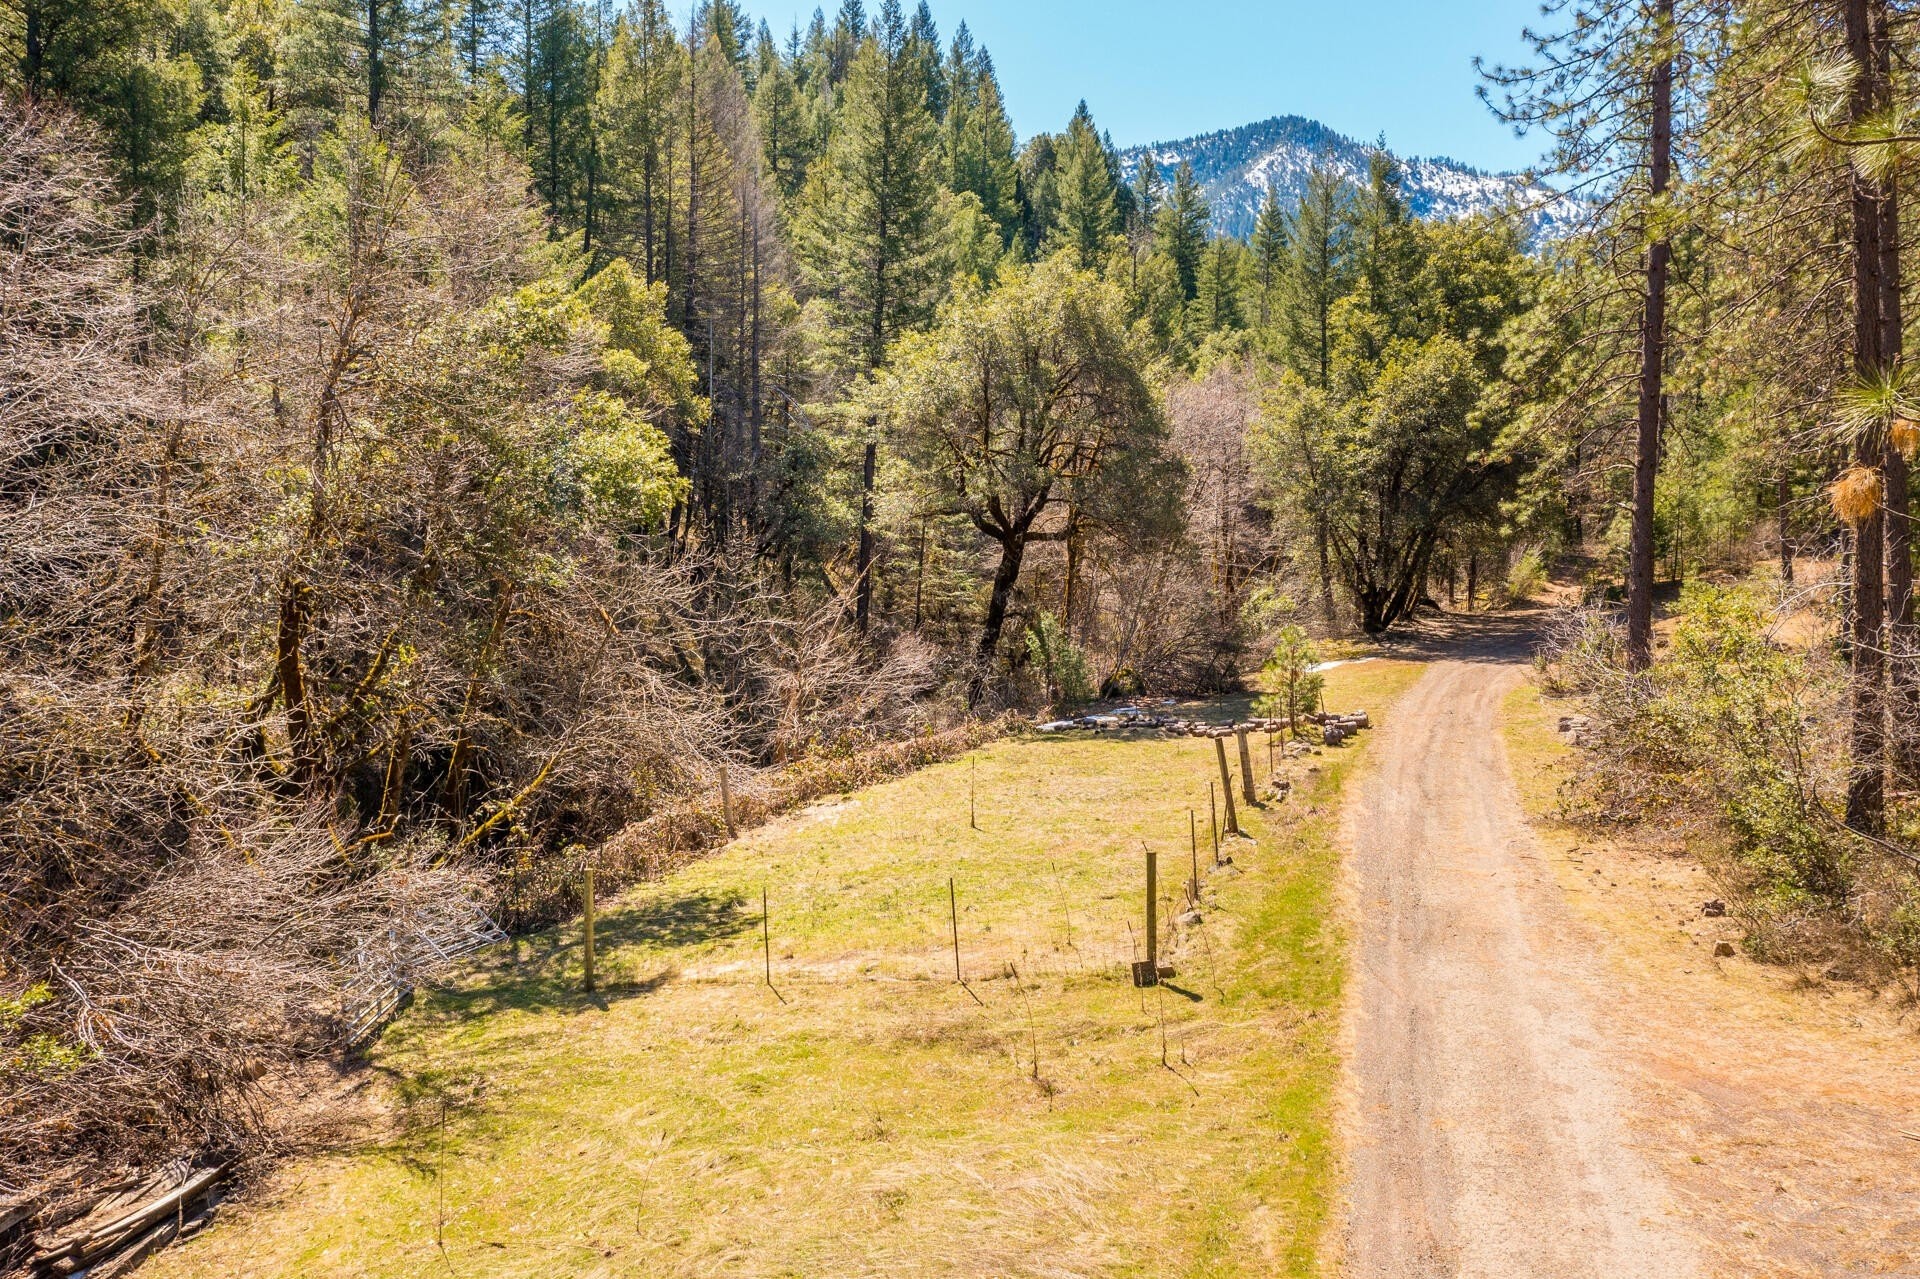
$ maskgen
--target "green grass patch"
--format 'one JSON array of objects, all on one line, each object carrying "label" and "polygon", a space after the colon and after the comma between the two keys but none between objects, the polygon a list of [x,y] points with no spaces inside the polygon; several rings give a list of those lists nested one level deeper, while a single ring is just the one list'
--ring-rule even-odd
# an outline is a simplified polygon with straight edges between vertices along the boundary
[{"label": "green grass patch", "polygon": [[1568,776],[1571,749],[1556,732],[1560,704],[1545,699],[1536,680],[1530,677],[1514,685],[1504,697],[1500,720],[1503,742],[1524,809],[1535,819],[1550,820],[1558,813],[1560,788]]},{"label": "green grass patch", "polygon": [[[1244,816],[1254,842],[1229,842],[1233,870],[1211,869],[1206,784],[1218,778],[1211,741],[1148,737],[1011,740],[780,821],[607,906],[599,927],[602,992],[582,994],[578,924],[498,948],[451,989],[423,997],[371,1054],[393,1122],[358,1149],[288,1167],[246,1212],[155,1262],[155,1275],[417,1276],[422,1275],[1309,1275],[1332,1204],[1332,1108],[1344,950],[1332,909],[1338,791],[1365,744],[1294,764],[1295,797]],[[1189,809],[1198,814],[1204,923],[1167,930],[1173,981],[1143,993],[1126,978],[1142,934],[1143,843],[1160,853],[1161,919],[1174,920],[1190,868]],[[1416,664],[1380,661],[1330,671],[1328,705],[1381,710],[1420,673]],[[956,886],[965,987],[954,982],[947,879]],[[774,988],[764,984],[761,893],[768,899]]]}]

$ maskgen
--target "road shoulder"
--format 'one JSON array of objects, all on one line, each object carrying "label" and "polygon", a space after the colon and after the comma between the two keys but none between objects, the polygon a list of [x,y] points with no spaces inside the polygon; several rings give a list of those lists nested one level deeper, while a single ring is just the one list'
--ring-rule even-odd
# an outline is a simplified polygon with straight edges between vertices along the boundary
[{"label": "road shoulder", "polygon": [[1543,701],[1530,680],[1508,693],[1501,718],[1509,761],[1542,853],[1573,914],[1596,944],[1617,988],[1607,1016],[1643,1087],[1633,1120],[1641,1144],[1666,1175],[1706,1250],[1709,1274],[1743,1277],[1920,1274],[1920,1225],[1911,1206],[1920,1194],[1920,1142],[1902,1135],[1920,1131],[1920,1044],[1912,1011],[1885,997],[1805,971],[1715,955],[1716,942],[1738,940],[1733,920],[1704,918],[1701,906],[1718,895],[1707,873],[1683,849],[1659,847],[1644,838],[1601,838],[1552,818],[1570,754],[1553,730],[1561,708]]}]

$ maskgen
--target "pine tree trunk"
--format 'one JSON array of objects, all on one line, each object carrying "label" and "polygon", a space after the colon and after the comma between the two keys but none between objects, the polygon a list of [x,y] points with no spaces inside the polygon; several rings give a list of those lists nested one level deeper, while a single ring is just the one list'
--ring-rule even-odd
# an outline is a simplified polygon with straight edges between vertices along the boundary
[{"label": "pine tree trunk", "polygon": [[[1888,709],[1893,741],[1892,762],[1899,776],[1915,775],[1913,729],[1920,720],[1920,668],[1916,668],[1909,465],[1889,435],[1883,440],[1886,576],[1890,697]],[[1889,379],[1899,369],[1903,356],[1902,278],[1898,187],[1891,179],[1876,178],[1879,245],[1879,367]],[[1876,113],[1891,106],[1891,43],[1887,0],[1871,0],[1870,19],[1874,58],[1873,90]]]},{"label": "pine tree trunk", "polygon": [[[1671,245],[1663,236],[1648,245],[1646,263],[1646,297],[1642,323],[1635,463],[1627,596],[1627,659],[1633,670],[1645,669],[1652,662],[1652,622],[1655,567],[1654,506],[1661,437],[1666,333],[1666,297]],[[1673,59],[1670,47],[1664,49],[1651,79],[1652,113],[1649,182],[1654,217],[1670,182],[1672,147],[1672,99]],[[1657,34],[1663,43],[1673,39],[1673,0],[1660,0],[1656,12]]]},{"label": "pine tree trunk", "polygon": [[379,7],[382,0],[367,0],[366,11],[366,40],[368,79],[368,120],[377,124],[384,90],[384,62],[381,46],[383,37],[381,32]]},{"label": "pine tree trunk", "polygon": [[[1850,711],[1850,771],[1846,811],[1847,825],[1859,830],[1877,833],[1884,825],[1885,763],[1885,642],[1884,517],[1877,509],[1853,528]],[[1884,370],[1881,354],[1881,203],[1876,185],[1856,170],[1850,173],[1855,319],[1855,372],[1863,383],[1872,383]],[[1875,106],[1875,66],[1869,0],[1844,0],[1844,21],[1849,57],[1856,71],[1850,115],[1855,122],[1871,117]],[[1862,431],[1855,443],[1854,465],[1877,471],[1884,461],[1884,450],[1873,431]]]},{"label": "pine tree trunk", "polygon": [[856,629],[863,635],[867,633],[871,615],[872,585],[874,494],[877,444],[869,439],[864,449],[862,494],[857,561]]},{"label": "pine tree trunk", "polygon": [[1324,623],[1331,631],[1337,620],[1333,587],[1333,577],[1327,525],[1324,516],[1316,516],[1315,534],[1318,557],[1322,615]]},{"label": "pine tree trunk", "polygon": [[687,93],[687,206],[684,289],[682,309],[687,330],[691,332],[694,326],[698,259],[697,253],[700,186],[698,176],[699,153],[698,136],[698,64],[697,33],[690,30]]}]

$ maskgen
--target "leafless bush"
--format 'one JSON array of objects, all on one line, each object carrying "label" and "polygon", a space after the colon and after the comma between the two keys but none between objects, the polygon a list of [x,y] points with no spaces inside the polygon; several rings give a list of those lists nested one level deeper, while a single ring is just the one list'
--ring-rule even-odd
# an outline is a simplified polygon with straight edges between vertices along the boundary
[{"label": "leafless bush", "polygon": [[339,836],[318,812],[304,823],[199,831],[153,880],[103,916],[88,920],[46,964],[47,976],[14,996],[13,1051],[0,1064],[0,1191],[42,1187],[95,1161],[149,1163],[185,1150],[235,1152],[271,1137],[277,1128],[275,1112],[301,1061],[339,1048],[342,1028],[340,997],[357,953],[390,945],[395,929],[444,933],[466,922],[477,881],[435,857],[443,849],[415,844],[384,850],[378,865],[349,875],[341,865]]},{"label": "leafless bush", "polygon": [[1095,589],[1088,592],[1081,626],[1100,668],[1123,694],[1127,689],[1202,691],[1236,686],[1250,641],[1245,609],[1257,582],[1277,569],[1271,524],[1260,504],[1258,487],[1245,442],[1253,395],[1250,370],[1223,362],[1199,379],[1174,386],[1167,398],[1173,445],[1186,464],[1187,488],[1180,501],[1186,524],[1178,537],[1143,542],[1106,537],[1090,547]]}]

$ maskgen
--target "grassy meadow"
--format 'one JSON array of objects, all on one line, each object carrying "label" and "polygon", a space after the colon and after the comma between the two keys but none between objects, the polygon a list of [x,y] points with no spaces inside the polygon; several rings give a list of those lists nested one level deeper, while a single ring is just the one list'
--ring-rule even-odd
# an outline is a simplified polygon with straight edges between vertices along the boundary
[{"label": "grassy meadow", "polygon": [[[752,831],[710,858],[604,904],[598,927],[599,993],[582,993],[579,923],[499,947],[443,991],[423,996],[369,1053],[379,1119],[355,1145],[285,1166],[209,1232],[153,1262],[153,1275],[409,1276],[1300,1275],[1312,1272],[1333,1199],[1332,1092],[1336,1082],[1343,941],[1333,915],[1338,791],[1367,742],[1290,764],[1294,797],[1244,815],[1252,841],[1228,841],[1232,869],[1210,867],[1207,783],[1218,776],[1207,740],[1079,736],[1013,739]],[[1328,705],[1383,710],[1420,673],[1417,664],[1373,660],[1329,672]],[[1143,845],[1159,851],[1166,985],[1142,992],[1126,976],[1142,940]],[[1198,815],[1203,923],[1182,926],[1191,808]],[[948,879],[954,884],[964,985],[955,982]]]}]

